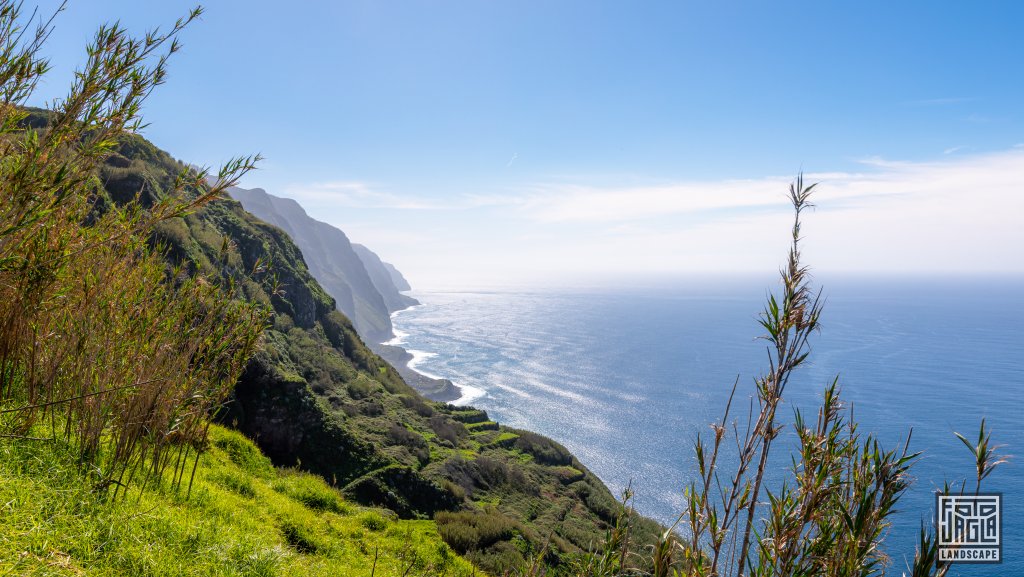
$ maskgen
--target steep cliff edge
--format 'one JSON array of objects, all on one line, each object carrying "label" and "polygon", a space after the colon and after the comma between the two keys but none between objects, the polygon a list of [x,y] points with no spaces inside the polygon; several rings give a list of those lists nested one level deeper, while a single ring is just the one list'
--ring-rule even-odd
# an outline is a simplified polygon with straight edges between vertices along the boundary
[{"label": "steep cliff edge", "polygon": [[[167,260],[205,276],[231,279],[248,298],[271,304],[276,314],[262,350],[251,360],[221,418],[255,440],[277,466],[297,466],[321,476],[359,503],[389,508],[403,518],[437,518],[439,532],[458,552],[496,574],[523,564],[528,556],[543,551],[546,564],[560,567],[604,536],[620,507],[603,483],[560,444],[539,435],[500,426],[482,411],[428,401],[407,385],[395,369],[367,348],[348,319],[335,309],[333,300],[309,272],[305,258],[283,228],[260,221],[232,199],[222,199],[189,216],[161,224],[155,236],[167,249]],[[169,188],[182,165],[138,136],[126,140],[99,175],[111,199],[156,198]],[[635,540],[649,543],[659,529],[653,522],[639,519]],[[476,530],[484,525],[501,530],[485,539]]]},{"label": "steep cliff edge", "polygon": [[412,288],[406,279],[391,263],[383,262],[385,268],[391,277],[392,283],[398,291],[405,291],[412,290]]},{"label": "steep cliff edge", "polygon": [[295,200],[272,195],[261,189],[243,189],[235,187],[228,191],[247,211],[287,232],[299,247],[312,275],[336,301],[338,309],[353,321],[356,330],[369,347],[395,367],[403,379],[421,393],[436,401],[454,401],[462,395],[450,380],[427,377],[409,368],[407,364],[412,357],[403,347],[382,344],[393,337],[390,313],[418,304],[414,298],[401,294],[400,290],[409,290],[409,283],[394,266],[384,262],[373,252],[364,246],[351,243],[343,231],[326,223],[311,218]]},{"label": "steep cliff edge", "polygon": [[338,309],[351,319],[360,335],[369,342],[384,342],[393,336],[388,305],[344,232],[326,223],[311,218],[296,201],[271,195],[262,189],[245,189],[234,187],[228,193],[249,212],[261,219],[284,230],[301,250],[309,271],[336,301]]},{"label": "steep cliff edge", "polygon": [[[352,248],[363,264],[373,284],[382,297],[389,312],[394,312],[419,304],[417,300],[407,295],[401,294],[400,290],[410,290],[411,288],[394,266],[383,262],[377,254],[361,244],[353,243]],[[395,282],[395,273],[407,288],[399,289]]]}]

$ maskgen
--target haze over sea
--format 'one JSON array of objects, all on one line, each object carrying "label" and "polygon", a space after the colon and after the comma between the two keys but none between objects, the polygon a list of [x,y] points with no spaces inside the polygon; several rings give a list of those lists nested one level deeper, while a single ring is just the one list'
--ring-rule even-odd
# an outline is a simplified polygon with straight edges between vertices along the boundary
[{"label": "haze over sea", "polygon": [[[768,289],[776,289],[772,278],[702,279],[643,288],[503,290],[411,293],[424,304],[394,315],[400,342],[415,355],[414,369],[452,380],[464,388],[464,399],[501,423],[546,434],[564,444],[617,494],[632,481],[638,511],[668,524],[681,512],[683,487],[696,475],[691,441],[722,414],[733,382],[740,377],[733,415],[745,417],[754,377],[766,368],[767,357],[756,319]],[[925,453],[912,472],[917,481],[903,499],[887,547],[897,575],[913,552],[921,523],[933,523],[934,488],[973,475],[972,457],[952,433],[975,435],[983,416],[1006,453],[1020,455],[1024,437],[1024,279],[924,279],[823,278],[825,306],[822,331],[814,340],[810,361],[789,384],[781,416],[790,424],[794,407],[813,420],[823,389],[838,373],[844,399],[852,405],[862,434],[875,433],[888,448],[904,440],[912,427],[911,450]],[[998,468],[982,489],[1003,492],[1003,565],[955,566],[952,575],[1024,575],[1024,480],[1018,459]],[[793,437],[787,428],[787,444],[776,444],[775,480],[783,478]]]}]

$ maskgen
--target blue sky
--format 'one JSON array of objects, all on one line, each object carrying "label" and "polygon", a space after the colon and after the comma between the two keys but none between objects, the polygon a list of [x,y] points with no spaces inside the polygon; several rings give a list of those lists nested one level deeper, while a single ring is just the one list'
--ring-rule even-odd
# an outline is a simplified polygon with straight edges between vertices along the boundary
[{"label": "blue sky", "polygon": [[[801,167],[822,182],[818,211],[809,223],[809,249],[824,270],[906,273],[1024,271],[1021,200],[1024,183],[1024,4],[1017,2],[389,2],[269,2],[211,1],[203,18],[183,34],[184,49],[172,60],[170,77],[145,106],[146,136],[181,159],[214,165],[234,155],[261,152],[268,160],[242,184],[300,200],[314,217],[336,224],[401,267],[420,286],[555,278],[588,278],[620,272],[646,274],[774,269],[785,241],[785,182]],[[39,90],[37,102],[61,96],[94,28],[115,18],[139,32],[184,15],[191,3],[77,0],[58,18],[49,49],[56,68]]]}]

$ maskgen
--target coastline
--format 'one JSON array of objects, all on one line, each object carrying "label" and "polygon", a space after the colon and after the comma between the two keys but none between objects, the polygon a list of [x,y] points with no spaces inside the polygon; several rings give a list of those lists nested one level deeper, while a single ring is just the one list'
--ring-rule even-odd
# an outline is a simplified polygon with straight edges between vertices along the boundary
[{"label": "coastline", "polygon": [[[416,368],[420,362],[437,354],[413,349],[408,349],[403,346],[407,333],[393,328],[393,337],[387,341],[370,346],[373,351],[395,367],[406,383],[431,400],[447,403],[458,406],[464,406],[483,396],[485,392],[479,388],[460,384]],[[423,305],[417,304],[391,313],[392,326],[397,315]]]}]

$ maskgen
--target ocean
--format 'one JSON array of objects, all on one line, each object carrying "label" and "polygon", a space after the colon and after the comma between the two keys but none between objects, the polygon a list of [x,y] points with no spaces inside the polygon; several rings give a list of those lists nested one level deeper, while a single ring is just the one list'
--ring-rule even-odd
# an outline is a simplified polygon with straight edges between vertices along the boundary
[{"label": "ocean", "polygon": [[[737,405],[745,411],[753,391],[753,378],[767,368],[767,353],[756,320],[773,279],[700,279],[640,288],[613,288],[413,292],[423,304],[394,314],[397,340],[414,354],[412,367],[426,374],[450,379],[463,389],[463,402],[486,410],[495,421],[548,435],[566,446],[617,495],[631,482],[638,511],[668,524],[683,510],[682,488],[696,476],[692,445],[694,437],[722,415],[732,385],[738,378]],[[873,433],[888,447],[904,442],[912,429],[911,450],[924,452],[913,471],[916,482],[902,500],[885,548],[894,562],[889,572],[898,576],[913,554],[921,523],[933,524],[936,486],[974,476],[972,456],[953,433],[975,438],[983,417],[1006,454],[1024,454],[1024,279],[934,279],[824,278],[821,283],[826,302],[821,331],[813,340],[811,358],[789,384],[779,416],[789,423],[796,408],[813,420],[824,387],[838,375],[843,399],[852,406],[862,434]],[[956,565],[951,575],[1024,575],[1024,477],[1019,460],[1012,459],[987,478],[982,490],[1003,493],[1003,563],[999,565]],[[784,477],[792,438],[775,445],[774,481]]]}]

